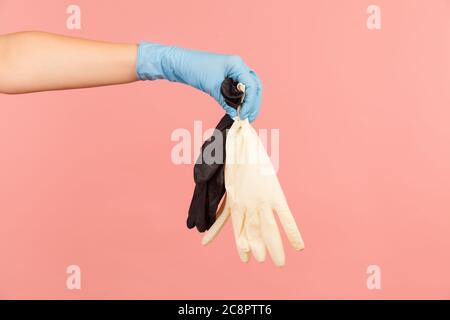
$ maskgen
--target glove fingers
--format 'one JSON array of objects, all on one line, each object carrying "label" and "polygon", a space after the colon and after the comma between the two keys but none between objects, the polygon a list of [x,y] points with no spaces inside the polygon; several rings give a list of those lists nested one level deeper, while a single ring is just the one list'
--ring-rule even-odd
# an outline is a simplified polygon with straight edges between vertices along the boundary
[{"label": "glove fingers", "polygon": [[226,112],[231,118],[232,119],[236,117],[237,117],[237,110],[231,106],[228,105],[225,101],[224,97],[222,96],[220,88],[222,83],[220,81],[214,88],[212,92],[210,94],[219,104]]},{"label": "glove fingers", "polygon": [[198,211],[196,212],[196,216],[195,225],[198,231],[202,233],[203,232],[204,232],[210,227],[210,223],[208,219],[207,212],[207,204],[208,188],[208,184],[203,184],[204,188],[204,192],[203,193],[199,199],[198,207]]},{"label": "glove fingers", "polygon": [[220,202],[221,198],[217,197],[216,199],[211,202],[208,203],[207,216],[207,229],[208,229],[214,224],[216,220],[217,208]]},{"label": "glove fingers", "polygon": [[226,201],[226,196],[219,209],[218,216],[218,217],[213,225],[211,226],[202,239],[202,244],[205,245],[211,242],[217,235],[225,224],[228,219],[230,216],[230,208],[227,206]]},{"label": "glove fingers", "polygon": [[[225,192],[224,171],[226,129],[230,127],[234,122],[228,115],[224,115],[217,125],[214,133],[209,140],[205,141],[202,147],[198,163],[194,167],[194,179],[196,183],[196,190],[195,188],[187,223],[188,227],[192,228],[197,225],[200,232],[204,231],[210,228],[215,221],[217,208]],[[213,163],[205,162],[204,159],[211,146],[214,151],[214,156],[218,156],[217,152],[222,152],[222,159],[216,158]],[[221,145],[216,145],[221,142]]]},{"label": "glove fingers", "polygon": [[261,229],[260,218],[258,212],[254,211],[247,215],[247,219],[245,225],[245,229],[250,248],[253,255],[258,262],[265,262],[266,253],[265,246],[264,242],[262,238]]},{"label": "glove fingers", "polygon": [[236,206],[231,207],[231,213],[233,229],[236,243],[237,250],[240,257],[243,262],[248,262],[249,258],[248,254],[250,250],[248,241],[245,234],[244,229],[245,221],[246,217],[244,209]]},{"label": "glove fingers", "polygon": [[296,222],[287,204],[283,204],[283,205],[275,207],[275,211],[277,212],[280,222],[291,244],[296,250],[300,250],[304,249],[304,243],[299,230],[297,226]]},{"label": "glove fingers", "polygon": [[237,110],[234,108],[230,106],[224,102],[221,105],[222,107],[226,112],[232,119],[236,117],[237,117]]},{"label": "glove fingers", "polygon": [[277,224],[272,211],[270,207],[266,206],[263,206],[260,211],[261,219],[261,230],[263,238],[272,259],[277,266],[283,266],[285,263],[285,258],[284,251],[280,234],[278,229]]},{"label": "glove fingers", "polygon": [[249,255],[248,251],[243,250],[239,248],[237,248],[238,252],[238,254],[242,262],[247,263],[249,260]]},{"label": "glove fingers", "polygon": [[[226,210],[230,211],[229,206],[227,202],[227,194],[225,193],[218,209],[216,214],[216,218],[221,216],[224,212]],[[230,213],[229,211],[228,215]]]},{"label": "glove fingers", "polygon": [[[260,106],[262,97],[262,83],[260,79],[257,75],[252,69],[250,72],[255,80],[257,84],[256,93],[256,97],[255,102],[256,106]],[[259,107],[255,108],[254,108],[252,112],[249,115],[249,121],[252,122],[254,121],[257,116],[259,112]]]},{"label": "glove fingers", "polygon": [[221,200],[225,193],[224,176],[224,166],[222,165],[217,172],[211,181],[209,181],[208,186],[206,209],[208,224],[208,229],[215,221],[216,217],[217,209]]},{"label": "glove fingers", "polygon": [[190,205],[187,222],[187,227],[190,229],[196,226],[200,230],[198,231],[202,232],[206,230],[205,216],[206,216],[205,208],[206,202],[207,187],[206,184],[196,184],[194,191],[193,197]]},{"label": "glove fingers", "polygon": [[254,114],[258,112],[259,105],[258,94],[257,96],[258,90],[258,84],[256,78],[251,74],[249,69],[249,71],[238,75],[237,80],[245,85],[245,95],[243,103],[240,109],[240,118],[245,119],[249,118],[251,114]]}]

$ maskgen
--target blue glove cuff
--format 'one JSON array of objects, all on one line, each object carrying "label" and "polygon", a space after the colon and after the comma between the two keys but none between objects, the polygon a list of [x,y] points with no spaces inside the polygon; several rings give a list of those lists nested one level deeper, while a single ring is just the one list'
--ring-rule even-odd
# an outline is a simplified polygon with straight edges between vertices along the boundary
[{"label": "blue glove cuff", "polygon": [[145,42],[141,42],[138,46],[137,54],[136,71],[137,76],[141,80],[146,80],[167,79],[164,71],[162,65],[162,60],[167,47],[162,45],[153,43]]}]

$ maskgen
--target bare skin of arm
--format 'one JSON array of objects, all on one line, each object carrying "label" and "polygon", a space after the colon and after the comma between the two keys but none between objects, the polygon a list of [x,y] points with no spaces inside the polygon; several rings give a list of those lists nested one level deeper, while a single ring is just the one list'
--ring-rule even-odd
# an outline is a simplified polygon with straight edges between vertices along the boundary
[{"label": "bare skin of arm", "polygon": [[137,44],[122,44],[74,38],[42,32],[29,31],[4,35],[0,35],[0,92],[11,94],[25,93],[41,91],[81,88],[119,84],[138,81],[135,70],[137,49]]}]

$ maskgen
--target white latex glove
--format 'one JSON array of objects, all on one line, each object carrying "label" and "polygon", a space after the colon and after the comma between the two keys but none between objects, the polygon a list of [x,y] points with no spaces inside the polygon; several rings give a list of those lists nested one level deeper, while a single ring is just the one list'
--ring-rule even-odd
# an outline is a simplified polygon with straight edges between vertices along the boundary
[{"label": "white latex glove", "polygon": [[225,182],[226,196],[218,213],[218,218],[202,239],[202,244],[207,244],[213,240],[227,220],[231,216],[238,253],[242,261],[248,262],[250,251],[258,262],[265,261],[266,253],[266,247],[276,266],[282,266],[286,262],[281,238],[273,212],[276,212],[290,242],[295,249],[300,250],[304,248],[304,244],[296,223],[291,213],[269,157],[257,133],[247,120],[236,119],[229,131],[226,144]]}]

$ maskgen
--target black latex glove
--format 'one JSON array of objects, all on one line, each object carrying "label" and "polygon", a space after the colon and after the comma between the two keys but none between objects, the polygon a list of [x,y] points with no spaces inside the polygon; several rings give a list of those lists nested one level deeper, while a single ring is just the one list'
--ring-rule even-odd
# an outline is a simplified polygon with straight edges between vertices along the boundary
[{"label": "black latex glove", "polygon": [[221,200],[225,192],[224,174],[225,150],[227,132],[233,123],[233,120],[226,114],[220,121],[215,129],[221,133],[223,138],[222,151],[223,156],[220,163],[205,163],[205,161],[201,161],[205,148],[215,140],[214,135],[203,144],[201,149],[201,153],[194,167],[194,180],[196,184],[188,215],[187,224],[189,229],[196,227],[201,232],[208,230],[215,221],[216,217],[216,211]]}]

